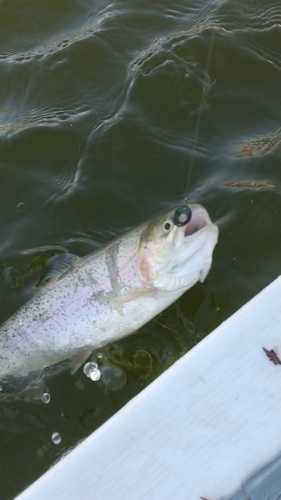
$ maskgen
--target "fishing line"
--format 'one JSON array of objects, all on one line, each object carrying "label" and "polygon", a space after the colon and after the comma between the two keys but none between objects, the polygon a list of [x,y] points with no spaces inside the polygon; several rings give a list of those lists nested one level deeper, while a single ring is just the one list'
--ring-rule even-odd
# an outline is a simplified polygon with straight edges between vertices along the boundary
[{"label": "fishing line", "polygon": [[[186,194],[190,184],[192,172],[194,164],[195,156],[195,146],[196,148],[198,138],[201,121],[203,106],[206,94],[206,87],[208,84],[208,80],[203,83],[203,87],[200,102],[198,115],[196,125],[194,138],[192,148],[192,153],[189,168],[187,174],[187,180],[185,192]],[[214,37],[214,27],[211,36],[208,54],[206,66],[206,72],[208,76],[209,71],[212,51],[213,47]],[[186,204],[186,197],[184,200]]]}]

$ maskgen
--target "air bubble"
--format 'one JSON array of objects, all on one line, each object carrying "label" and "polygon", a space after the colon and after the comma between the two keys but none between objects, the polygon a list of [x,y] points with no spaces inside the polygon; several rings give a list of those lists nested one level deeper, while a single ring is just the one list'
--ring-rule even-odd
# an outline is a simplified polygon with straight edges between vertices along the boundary
[{"label": "air bubble", "polygon": [[61,436],[58,432],[54,432],[51,437],[53,443],[56,445],[60,444],[62,440]]},{"label": "air bubble", "polygon": [[102,367],[102,381],[105,386],[110,390],[115,391],[122,389],[125,385],[127,381],[127,377],[126,373],[123,368],[114,366],[112,365],[106,365]]},{"label": "air bubble", "polygon": [[51,399],[51,395],[48,393],[44,393],[41,398],[41,400],[44,404],[48,404],[49,403]]},{"label": "air bubble", "polygon": [[83,370],[84,374],[93,381],[97,381],[100,380],[101,374],[101,373],[98,367],[97,363],[93,362],[88,362],[84,365]]},{"label": "air bubble", "polygon": [[25,203],[23,202],[19,202],[17,205],[17,209],[21,211],[24,210],[25,206]]}]

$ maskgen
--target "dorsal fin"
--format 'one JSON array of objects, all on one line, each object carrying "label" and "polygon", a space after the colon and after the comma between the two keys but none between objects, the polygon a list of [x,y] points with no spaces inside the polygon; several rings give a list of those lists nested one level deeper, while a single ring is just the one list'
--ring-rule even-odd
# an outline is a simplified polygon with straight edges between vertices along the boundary
[{"label": "dorsal fin", "polygon": [[70,268],[78,259],[76,255],[69,253],[62,253],[54,256],[49,259],[46,264],[44,272],[40,280],[36,286],[41,286],[46,285],[52,281],[59,278],[62,274]]}]

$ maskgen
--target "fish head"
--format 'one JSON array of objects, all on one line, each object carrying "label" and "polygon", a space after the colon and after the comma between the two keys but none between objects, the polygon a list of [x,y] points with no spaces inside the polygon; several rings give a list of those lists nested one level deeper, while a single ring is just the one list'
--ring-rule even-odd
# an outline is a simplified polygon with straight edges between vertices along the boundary
[{"label": "fish head", "polygon": [[180,290],[185,291],[198,281],[203,282],[211,267],[213,251],[218,239],[218,227],[211,220],[206,209],[199,204],[189,203],[187,205],[177,206],[148,222],[141,235],[138,252],[138,265],[139,275],[146,287],[166,292]]}]

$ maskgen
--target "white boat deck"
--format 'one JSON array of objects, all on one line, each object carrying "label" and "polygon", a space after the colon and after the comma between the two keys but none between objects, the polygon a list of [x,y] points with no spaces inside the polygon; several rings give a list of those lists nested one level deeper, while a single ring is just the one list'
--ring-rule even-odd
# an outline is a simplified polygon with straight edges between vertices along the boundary
[{"label": "white boat deck", "polygon": [[[121,410],[18,497],[17,500],[65,500],[139,500],[143,499],[156,500],[220,500],[224,499],[241,500],[250,496],[251,500],[281,498],[281,485],[277,483],[281,476],[281,460],[277,458],[281,453],[281,363],[281,280],[281,276],[271,284],[203,340]],[[270,360],[263,348],[272,353]]]}]

